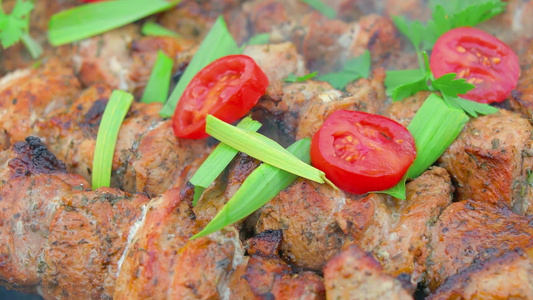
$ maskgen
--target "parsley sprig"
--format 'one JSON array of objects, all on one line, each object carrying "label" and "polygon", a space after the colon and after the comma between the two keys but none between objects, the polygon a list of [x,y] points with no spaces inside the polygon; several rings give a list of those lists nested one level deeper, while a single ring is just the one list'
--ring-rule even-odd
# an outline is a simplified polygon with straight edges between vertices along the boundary
[{"label": "parsley sprig", "polygon": [[454,28],[468,26],[475,26],[504,11],[506,3],[500,0],[471,0],[467,1],[461,0],[433,0],[429,2],[432,10],[432,18],[424,24],[416,20],[409,20],[403,16],[394,16],[393,19],[396,26],[411,42],[418,54],[425,50],[430,50],[441,35]]},{"label": "parsley sprig", "polygon": [[464,99],[458,96],[472,90],[475,86],[467,82],[464,78],[456,79],[456,73],[449,73],[435,79],[430,69],[427,53],[423,52],[422,54],[424,65],[424,71],[417,69],[413,70],[391,71],[387,71],[387,75],[385,81],[387,91],[395,101],[399,101],[420,91],[440,91],[445,102],[451,106],[463,110],[472,117],[476,117],[480,114],[482,115],[494,113],[498,111],[498,109],[487,104],[480,103]]},{"label": "parsley sprig", "polygon": [[319,76],[318,80],[329,82],[334,88],[339,89],[344,89],[347,84],[360,78],[368,78],[370,72],[371,64],[371,56],[368,50],[359,56],[349,60],[345,63],[342,71],[335,73],[331,73]]},{"label": "parsley sprig", "polygon": [[25,0],[18,0],[11,12],[8,14],[2,9],[2,1],[0,0],[0,42],[3,48],[5,49],[20,41],[22,41],[34,59],[39,57],[42,53],[42,47],[29,35],[30,13],[34,8],[34,4],[32,2]]}]

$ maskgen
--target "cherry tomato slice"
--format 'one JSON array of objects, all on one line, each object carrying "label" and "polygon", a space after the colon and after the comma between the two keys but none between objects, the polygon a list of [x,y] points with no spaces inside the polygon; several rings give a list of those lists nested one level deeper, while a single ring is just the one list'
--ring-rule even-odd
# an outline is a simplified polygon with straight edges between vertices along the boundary
[{"label": "cherry tomato slice", "polygon": [[325,172],[327,178],[344,191],[359,194],[391,188],[400,181],[416,157],[416,150],[413,137],[405,127],[391,119],[381,116],[357,111],[339,110],[332,113],[313,137],[311,144],[311,159],[313,166]]},{"label": "cherry tomato slice", "polygon": [[436,78],[448,73],[456,73],[458,78],[464,78],[469,82],[477,87],[461,97],[482,103],[500,102],[509,97],[511,91],[516,87],[520,72],[520,68],[518,58],[511,48],[495,37],[478,29],[467,27],[463,27],[450,30],[441,36],[434,45],[430,60],[430,68]]},{"label": "cherry tomato slice", "polygon": [[268,78],[252,58],[244,55],[229,55],[221,58],[213,62],[197,73],[186,88],[176,108],[173,118],[173,125],[174,133],[177,137],[195,139],[199,139],[209,137],[205,131],[206,115],[210,114],[226,122],[231,123],[241,118],[256,104],[258,100],[265,92],[268,85]]}]

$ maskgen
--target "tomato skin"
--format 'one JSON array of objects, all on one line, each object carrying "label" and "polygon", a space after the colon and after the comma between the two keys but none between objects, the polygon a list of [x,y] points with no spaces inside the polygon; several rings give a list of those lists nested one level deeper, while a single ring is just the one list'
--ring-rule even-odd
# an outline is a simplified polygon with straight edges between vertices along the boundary
[{"label": "tomato skin", "polygon": [[247,114],[265,92],[269,82],[265,74],[252,58],[244,55],[229,55],[216,60],[197,73],[186,88],[176,108],[173,118],[173,129],[176,136],[181,138],[200,139],[209,137],[205,131],[206,115],[210,114],[228,123],[232,123]]},{"label": "tomato skin", "polygon": [[400,181],[416,157],[416,149],[413,137],[405,127],[391,119],[381,116],[357,111],[339,110],[332,113],[326,120],[317,133],[313,136],[311,144],[311,159],[313,166],[325,172],[327,178],[333,182],[339,188],[350,193],[361,194],[373,191],[379,191],[392,187]]},{"label": "tomato skin", "polygon": [[430,59],[430,68],[436,78],[448,73],[456,73],[458,78],[464,78],[477,87],[460,97],[482,103],[500,102],[508,98],[512,90],[516,87],[520,72],[520,68],[518,58],[511,48],[495,37],[481,30],[468,27],[462,27],[448,31],[439,38],[435,44]]}]

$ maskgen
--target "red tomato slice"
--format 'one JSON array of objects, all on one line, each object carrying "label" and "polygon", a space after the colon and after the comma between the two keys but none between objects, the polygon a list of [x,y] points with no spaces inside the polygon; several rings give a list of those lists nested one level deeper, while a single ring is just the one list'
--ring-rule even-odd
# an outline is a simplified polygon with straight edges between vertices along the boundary
[{"label": "red tomato slice", "polygon": [[252,58],[244,55],[229,55],[221,58],[213,62],[197,73],[186,88],[176,108],[173,118],[173,124],[174,134],[178,137],[196,139],[209,137],[205,131],[206,115],[210,114],[228,123],[232,123],[245,115],[256,104],[258,100],[265,92],[269,82],[265,74]]},{"label": "red tomato slice", "polygon": [[509,46],[493,36],[483,31],[474,28],[464,27],[450,30],[441,36],[437,41],[431,54],[430,67],[436,78],[448,73],[456,73],[458,78],[464,78],[469,82],[477,87],[461,97],[482,103],[500,102],[508,98],[512,90],[516,87],[520,72],[518,57]]},{"label": "red tomato slice", "polygon": [[400,124],[386,117],[357,111],[339,110],[330,115],[319,130],[313,137],[311,145],[311,159],[313,166],[325,172],[327,178],[344,191],[359,194],[391,188],[400,181],[416,157],[416,150],[414,140],[409,131]]}]

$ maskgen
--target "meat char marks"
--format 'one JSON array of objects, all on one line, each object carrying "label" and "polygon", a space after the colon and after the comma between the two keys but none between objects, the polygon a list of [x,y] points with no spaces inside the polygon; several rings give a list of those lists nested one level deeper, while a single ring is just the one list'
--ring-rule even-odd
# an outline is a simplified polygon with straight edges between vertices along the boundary
[{"label": "meat char marks", "polygon": [[39,262],[49,234],[49,226],[56,210],[61,204],[61,200],[64,195],[81,192],[91,186],[82,177],[66,173],[64,165],[48,152],[38,138],[28,137],[26,142],[15,143],[12,148],[2,153],[2,164],[4,168],[1,175],[0,198],[0,282],[8,286],[28,291],[34,291],[35,287],[40,283]]}]

